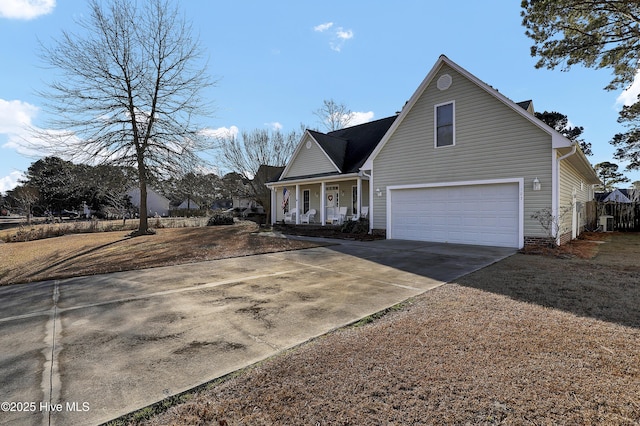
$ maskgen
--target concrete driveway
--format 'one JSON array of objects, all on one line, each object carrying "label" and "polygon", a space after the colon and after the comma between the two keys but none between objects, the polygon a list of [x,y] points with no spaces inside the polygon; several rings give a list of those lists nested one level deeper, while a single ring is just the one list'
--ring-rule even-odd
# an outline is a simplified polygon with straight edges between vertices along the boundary
[{"label": "concrete driveway", "polygon": [[334,246],[167,267],[12,286],[0,288],[0,403],[0,424],[30,424],[84,425],[101,423],[224,375],[388,307],[511,255],[512,249],[388,240],[370,242],[336,242]]}]

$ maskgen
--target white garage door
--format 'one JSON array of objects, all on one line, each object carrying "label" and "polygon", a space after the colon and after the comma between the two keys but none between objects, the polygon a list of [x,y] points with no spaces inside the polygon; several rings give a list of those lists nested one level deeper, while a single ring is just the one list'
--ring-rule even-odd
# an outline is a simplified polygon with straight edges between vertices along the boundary
[{"label": "white garage door", "polygon": [[517,183],[457,186],[391,190],[390,237],[394,239],[400,239],[511,247],[519,247],[519,187]]}]

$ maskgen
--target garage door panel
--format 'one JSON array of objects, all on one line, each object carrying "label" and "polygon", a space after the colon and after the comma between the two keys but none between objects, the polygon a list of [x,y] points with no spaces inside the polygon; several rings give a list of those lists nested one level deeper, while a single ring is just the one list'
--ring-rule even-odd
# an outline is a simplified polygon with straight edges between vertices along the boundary
[{"label": "garage door panel", "polygon": [[507,184],[477,185],[391,190],[391,238],[402,239],[515,247],[519,247],[519,190],[517,182]]}]

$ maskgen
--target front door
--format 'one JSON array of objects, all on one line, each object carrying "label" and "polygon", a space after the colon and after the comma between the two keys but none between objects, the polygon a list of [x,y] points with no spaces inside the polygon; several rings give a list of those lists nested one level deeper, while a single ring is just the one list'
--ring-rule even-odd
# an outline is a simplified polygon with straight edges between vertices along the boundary
[{"label": "front door", "polygon": [[325,214],[325,218],[327,223],[333,223],[334,218],[337,212],[339,205],[339,188],[336,184],[335,186],[327,186],[325,192],[326,190],[325,201],[326,205]]},{"label": "front door", "polygon": [[326,194],[326,207],[329,208],[339,207],[339,191],[337,187],[327,187]]}]

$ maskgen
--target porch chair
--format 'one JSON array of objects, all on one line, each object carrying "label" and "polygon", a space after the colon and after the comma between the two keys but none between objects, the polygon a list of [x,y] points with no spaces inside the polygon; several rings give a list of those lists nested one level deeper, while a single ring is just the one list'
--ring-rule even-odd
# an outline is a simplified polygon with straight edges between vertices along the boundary
[{"label": "porch chair", "polygon": [[361,218],[366,219],[368,215],[369,206],[364,206],[361,208],[361,212],[352,216],[351,220],[356,221],[360,219]]},{"label": "porch chair", "polygon": [[284,222],[287,223],[296,223],[297,208],[293,208],[288,211],[290,212],[285,213],[284,218]]},{"label": "porch chair", "polygon": [[333,207],[327,207],[325,208],[326,212],[325,219],[325,223],[329,224],[333,224],[334,220],[334,219],[336,216],[336,209]]},{"label": "porch chair", "polygon": [[334,215],[334,223],[336,220],[338,224],[341,225],[344,221],[346,217],[347,213],[347,207],[340,207],[337,215]]},{"label": "porch chair", "polygon": [[309,212],[300,215],[300,222],[303,223],[309,224],[311,223],[315,223],[315,217],[316,211],[315,209],[311,209],[307,211]]}]

